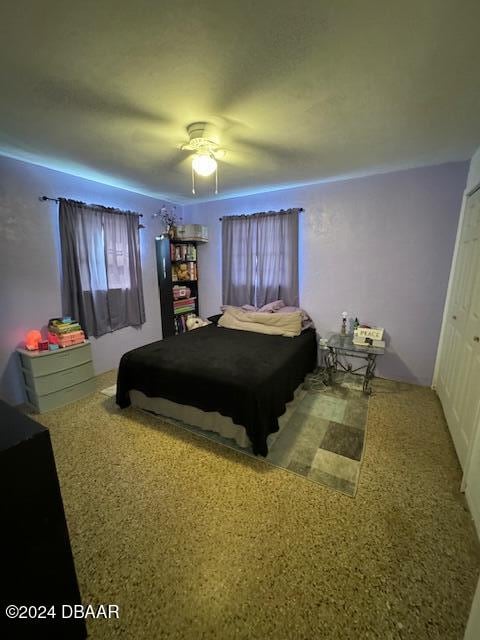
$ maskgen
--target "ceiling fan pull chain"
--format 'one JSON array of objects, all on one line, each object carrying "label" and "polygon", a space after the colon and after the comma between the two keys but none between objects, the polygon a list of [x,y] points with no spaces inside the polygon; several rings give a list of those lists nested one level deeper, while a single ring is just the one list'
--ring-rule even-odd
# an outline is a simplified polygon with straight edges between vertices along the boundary
[{"label": "ceiling fan pull chain", "polygon": [[218,194],[218,165],[217,165],[215,173],[215,194]]},{"label": "ceiling fan pull chain", "polygon": [[192,194],[196,195],[195,194],[195,173],[192,164]]}]

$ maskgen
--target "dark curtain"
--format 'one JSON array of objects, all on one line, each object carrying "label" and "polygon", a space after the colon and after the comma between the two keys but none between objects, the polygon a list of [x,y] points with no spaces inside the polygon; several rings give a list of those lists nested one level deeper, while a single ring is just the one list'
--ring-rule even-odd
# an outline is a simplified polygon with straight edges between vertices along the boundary
[{"label": "dark curtain", "polygon": [[91,206],[75,201],[60,199],[59,210],[59,219],[62,262],[62,313],[79,321],[82,327],[89,335],[97,337],[127,326],[139,326],[145,322],[145,315],[141,271],[138,220],[138,214],[118,211],[96,206]]},{"label": "dark curtain", "polygon": [[260,213],[247,216],[225,216],[222,221],[222,291],[223,303],[238,306],[249,304],[260,307],[270,302],[281,299],[289,306],[299,306],[298,261],[298,209],[292,209],[285,212],[277,212]]},{"label": "dark curtain", "polygon": [[222,294],[223,304],[238,306],[245,304],[253,304],[255,297],[256,251],[256,224],[252,216],[233,216],[223,218],[222,225]]}]

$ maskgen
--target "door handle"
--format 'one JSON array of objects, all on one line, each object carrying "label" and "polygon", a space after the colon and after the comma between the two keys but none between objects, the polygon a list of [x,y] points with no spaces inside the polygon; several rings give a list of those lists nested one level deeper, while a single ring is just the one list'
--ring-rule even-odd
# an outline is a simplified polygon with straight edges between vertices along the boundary
[{"label": "door handle", "polygon": [[473,339],[474,342],[480,342],[480,336],[474,336]]}]

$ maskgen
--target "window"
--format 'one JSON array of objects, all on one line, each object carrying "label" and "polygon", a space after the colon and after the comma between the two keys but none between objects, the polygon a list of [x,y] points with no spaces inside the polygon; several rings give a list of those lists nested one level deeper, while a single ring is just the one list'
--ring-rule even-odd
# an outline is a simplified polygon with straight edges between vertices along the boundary
[{"label": "window", "polygon": [[145,322],[145,316],[142,285],[138,228],[138,214],[110,209],[69,200],[60,199],[59,214],[62,260],[62,295],[63,313],[77,319],[87,333],[96,337],[127,326],[139,326]]},{"label": "window", "polygon": [[117,243],[111,243],[106,245],[107,259],[107,272],[109,275],[109,284],[110,288],[129,289],[130,287],[129,262],[128,253],[124,244],[116,242]]},{"label": "window", "polygon": [[230,216],[222,219],[222,277],[223,303],[239,306],[246,304],[250,304],[258,307],[278,299],[283,299],[286,304],[298,306],[298,210],[294,209],[284,212],[255,214],[248,216]]}]

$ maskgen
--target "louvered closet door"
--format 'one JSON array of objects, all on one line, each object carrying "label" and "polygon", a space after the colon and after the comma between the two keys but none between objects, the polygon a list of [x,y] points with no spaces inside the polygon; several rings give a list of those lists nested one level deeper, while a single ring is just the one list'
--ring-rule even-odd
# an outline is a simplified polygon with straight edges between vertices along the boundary
[{"label": "louvered closet door", "polygon": [[464,468],[472,438],[475,415],[480,399],[480,269],[480,189],[467,199],[456,265],[442,351],[437,388],[460,462]]}]

